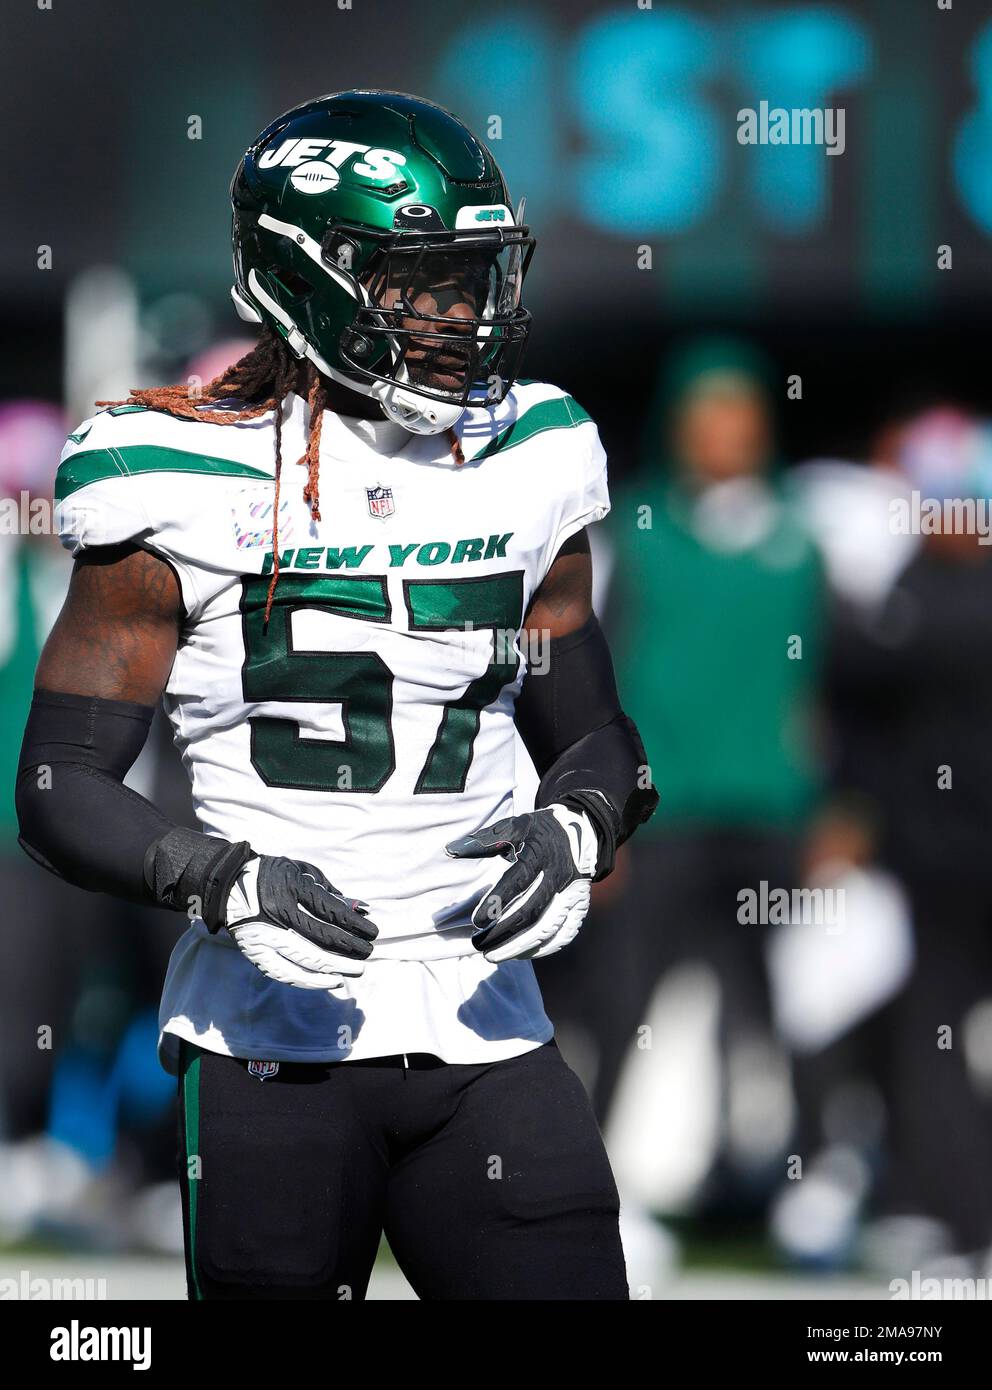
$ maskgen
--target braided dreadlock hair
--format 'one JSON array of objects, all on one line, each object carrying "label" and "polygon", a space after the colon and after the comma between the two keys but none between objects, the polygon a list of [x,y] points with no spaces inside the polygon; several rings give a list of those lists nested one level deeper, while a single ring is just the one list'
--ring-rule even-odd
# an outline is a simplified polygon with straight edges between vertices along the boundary
[{"label": "braided dreadlock hair", "polygon": [[[296,359],[278,334],[266,325],[255,348],[207,384],[199,394],[192,394],[187,383],[132,390],[125,401],[96,401],[97,406],[135,404],[178,417],[222,424],[255,418],[270,411],[275,411],[275,489],[273,523],[273,567],[263,622],[267,628],[280,571],[278,525],[282,463],[282,401],[298,386],[301,370],[305,373],[310,418],[306,451],[298,462],[307,466],[307,479],[302,493],[315,522],[321,519],[319,503],[319,451],[324,410],[328,407],[325,381],[313,363]],[[465,461],[455,429],[448,429],[447,435],[456,466]],[[227,401],[238,401],[238,406],[210,409]]]},{"label": "braided dreadlock hair", "polygon": [[[226,424],[254,418],[275,410],[275,490],[273,524],[273,569],[267,598],[264,621],[267,627],[280,570],[278,526],[282,463],[282,401],[298,384],[301,365],[275,331],[266,325],[255,347],[206,385],[200,394],[192,394],[187,383],[132,390],[125,401],[97,401],[98,406],[136,404],[177,417]],[[307,466],[307,477],[303,494],[314,520],[319,521],[319,449],[326,394],[323,378],[310,361],[301,364],[308,380],[307,401],[311,412],[306,452],[298,462]],[[226,401],[236,401],[238,406],[210,409]]]}]

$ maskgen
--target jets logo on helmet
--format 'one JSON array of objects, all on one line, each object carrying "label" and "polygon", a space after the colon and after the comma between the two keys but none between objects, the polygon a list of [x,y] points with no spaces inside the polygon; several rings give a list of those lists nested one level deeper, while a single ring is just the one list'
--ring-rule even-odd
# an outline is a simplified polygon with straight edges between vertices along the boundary
[{"label": "jets logo on helmet", "polygon": [[398,152],[340,140],[291,140],[280,142],[277,148],[266,151],[259,159],[259,168],[296,166],[318,159],[335,168],[360,153],[365,157],[353,165],[354,172],[370,179],[387,179],[395,176],[397,167],[406,163],[405,156]]},{"label": "jets logo on helmet", "polygon": [[435,433],[454,424],[472,398],[492,401],[490,382],[500,382],[500,400],[517,376],[531,323],[520,296],[535,241],[513,213],[505,181],[491,153],[455,116],[432,103],[397,92],[353,91],[322,97],[291,110],[265,130],[246,153],[232,183],[235,284],[231,294],[242,318],[272,324],[297,356],[307,358],[332,379],[379,401],[387,415],[415,433]]}]

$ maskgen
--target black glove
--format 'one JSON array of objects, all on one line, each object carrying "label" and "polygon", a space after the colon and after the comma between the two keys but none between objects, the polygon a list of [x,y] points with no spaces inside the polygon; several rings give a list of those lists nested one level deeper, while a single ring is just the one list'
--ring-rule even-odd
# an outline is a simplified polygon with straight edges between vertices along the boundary
[{"label": "black glove", "polygon": [[336,990],[344,988],[345,977],[361,975],[379,930],[367,919],[365,903],[344,897],[315,866],[283,857],[260,856],[249,861],[242,870],[227,899],[226,926],[241,951],[268,978],[302,988]]},{"label": "black glove", "polygon": [[590,881],[596,866],[598,847],[595,831],[585,813],[557,804],[525,815],[505,819],[450,843],[445,850],[451,857],[475,858],[499,855],[510,860],[511,866],[480,902],[473,915],[473,944],[491,961],[497,962],[513,958],[547,956],[573,941],[587,913],[590,899]]}]

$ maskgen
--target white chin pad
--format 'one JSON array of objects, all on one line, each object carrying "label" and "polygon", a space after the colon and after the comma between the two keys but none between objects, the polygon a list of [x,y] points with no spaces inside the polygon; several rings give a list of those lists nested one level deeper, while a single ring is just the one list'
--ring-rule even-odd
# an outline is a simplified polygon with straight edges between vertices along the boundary
[{"label": "white chin pad", "polygon": [[440,433],[454,426],[464,412],[464,407],[459,404],[432,400],[390,383],[376,383],[370,392],[381,404],[388,417],[412,433],[424,435],[431,435]]}]

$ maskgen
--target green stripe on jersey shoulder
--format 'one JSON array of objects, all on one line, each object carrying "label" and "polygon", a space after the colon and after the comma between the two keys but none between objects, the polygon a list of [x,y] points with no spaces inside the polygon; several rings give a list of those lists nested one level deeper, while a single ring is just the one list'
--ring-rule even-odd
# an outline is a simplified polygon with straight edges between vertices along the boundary
[{"label": "green stripe on jersey shoulder", "polygon": [[219,458],[155,445],[131,445],[79,452],[64,461],[58,468],[55,487],[55,501],[59,502],[81,488],[112,477],[165,472],[214,476],[232,476],[271,480],[271,475],[263,470],[231,459]]},{"label": "green stripe on jersey shoulder", "polygon": [[592,419],[588,414],[570,395],[541,402],[528,408],[510,425],[488,444],[476,457],[485,458],[503,450],[514,447],[539,434],[549,430],[573,428]]}]

